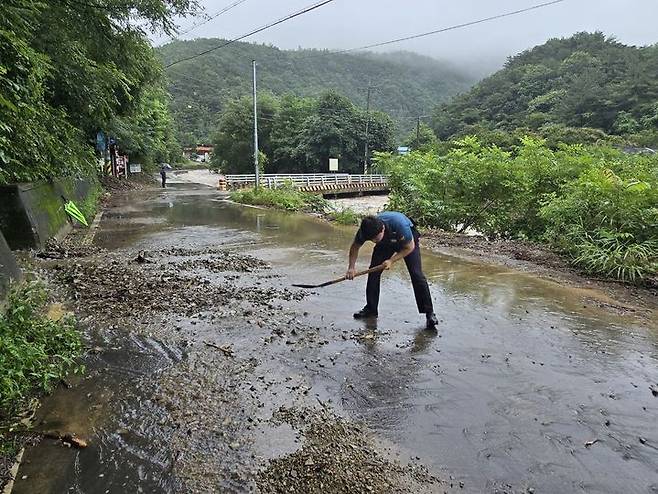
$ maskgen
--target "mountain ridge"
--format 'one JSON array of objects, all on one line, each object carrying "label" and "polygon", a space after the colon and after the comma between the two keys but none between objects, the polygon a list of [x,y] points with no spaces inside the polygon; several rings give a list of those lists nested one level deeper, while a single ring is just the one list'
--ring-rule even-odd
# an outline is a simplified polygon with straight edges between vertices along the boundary
[{"label": "mountain ridge", "polygon": [[[258,90],[276,95],[293,94],[300,96],[316,96],[329,89],[337,90],[359,106],[365,107],[367,103],[367,87],[371,85],[371,108],[389,113],[398,125],[400,134],[410,130],[415,124],[417,116],[428,114],[438,104],[469,88],[475,81],[458,71],[448,63],[410,52],[397,52],[382,54],[368,52],[350,53],[335,53],[328,50],[307,49],[285,50],[271,45],[237,42],[192,60],[181,62],[167,69],[172,110],[180,130],[181,141],[185,144],[210,140],[218,117],[227,102],[232,99],[251,94],[251,60],[258,60]],[[201,38],[189,41],[174,41],[155,49],[164,65],[196,54],[220,45],[224,40],[213,38]]]}]

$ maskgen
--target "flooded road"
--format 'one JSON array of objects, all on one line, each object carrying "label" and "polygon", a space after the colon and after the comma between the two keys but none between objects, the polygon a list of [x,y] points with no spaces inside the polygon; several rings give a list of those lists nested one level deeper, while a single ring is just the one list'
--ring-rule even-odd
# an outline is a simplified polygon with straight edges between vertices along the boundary
[{"label": "flooded road", "polygon": [[[146,321],[139,330],[121,324],[92,333],[92,345],[102,349],[87,356],[88,376],[70,389],[62,388],[45,401],[37,419],[41,429],[74,430],[90,439],[89,449],[68,451],[55,441],[45,440],[27,451],[14,492],[246,492],[261,486],[256,481],[267,460],[294,453],[303,443],[293,425],[270,420],[281,407],[315,406],[366,425],[377,441],[400,462],[422,464],[445,482],[428,488],[428,492],[658,492],[658,401],[650,387],[658,384],[658,332],[656,319],[616,315],[585,299],[584,292],[521,273],[423,251],[423,261],[440,321],[438,333],[424,331],[424,318],[416,313],[413,292],[403,265],[384,275],[378,322],[358,322],[350,315],[363,306],[364,278],[301,294],[261,303],[246,297],[238,305],[225,303],[187,314],[177,313]],[[202,249],[220,246],[267,261],[272,270],[219,275],[200,261],[211,256],[190,257],[195,278],[234,283],[236,291],[255,289],[287,290],[291,283],[317,283],[343,274],[353,229],[333,226],[313,218],[235,205],[221,201],[215,192],[180,188],[126,195],[107,209],[94,243],[130,260],[139,252],[161,252],[173,248]],[[367,252],[362,252],[359,267],[369,262]]]}]

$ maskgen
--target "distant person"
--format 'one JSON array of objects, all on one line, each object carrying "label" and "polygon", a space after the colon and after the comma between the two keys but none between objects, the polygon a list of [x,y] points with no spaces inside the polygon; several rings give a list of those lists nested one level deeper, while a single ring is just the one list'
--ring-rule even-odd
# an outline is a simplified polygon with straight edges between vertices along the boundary
[{"label": "distant person", "polygon": [[167,177],[166,172],[167,166],[164,162],[161,166],[160,173],[161,178],[162,188],[165,188],[166,186],[166,181]]},{"label": "distant person", "polygon": [[[385,264],[385,270],[390,269],[391,265],[403,258],[411,279],[418,310],[426,315],[426,325],[428,329],[435,329],[438,324],[437,318],[434,312],[431,296],[426,278],[422,271],[419,241],[419,234],[412,221],[402,213],[390,211],[363,218],[349,251],[349,259],[346,279],[353,279],[356,271],[355,267],[360,247],[367,241],[372,241],[375,245],[369,267]],[[366,306],[354,315],[355,319],[377,317],[382,271],[368,274],[366,293]]]}]

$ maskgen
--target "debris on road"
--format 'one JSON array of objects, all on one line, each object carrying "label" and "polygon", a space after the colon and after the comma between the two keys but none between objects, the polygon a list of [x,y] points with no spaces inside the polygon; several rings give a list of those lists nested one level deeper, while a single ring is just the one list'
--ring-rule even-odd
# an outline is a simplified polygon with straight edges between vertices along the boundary
[{"label": "debris on road", "polygon": [[290,492],[301,492],[311,494],[348,492],[361,493],[375,492],[380,493],[436,492],[441,481],[429,473],[424,466],[404,465],[395,460],[387,458],[375,444],[366,427],[337,416],[327,409],[291,409],[282,407],[275,414],[274,419],[301,428],[304,439],[301,448],[291,454],[271,460],[266,468],[257,474],[257,485],[261,492],[267,494]]},{"label": "debris on road", "polygon": [[210,342],[203,342],[208,346],[217,349],[223,352],[226,356],[233,357],[234,355],[233,350],[230,345],[225,345],[221,346],[214,344]]},{"label": "debris on road", "polygon": [[69,447],[74,447],[78,449],[83,449],[88,446],[88,442],[80,437],[73,433],[47,432],[42,433],[43,437],[59,440],[65,445]]}]

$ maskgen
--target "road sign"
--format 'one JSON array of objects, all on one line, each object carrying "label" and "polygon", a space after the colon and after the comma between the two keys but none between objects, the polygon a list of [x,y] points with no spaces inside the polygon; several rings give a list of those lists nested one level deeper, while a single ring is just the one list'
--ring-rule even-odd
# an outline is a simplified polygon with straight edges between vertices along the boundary
[{"label": "road sign", "polygon": [[401,146],[397,148],[397,151],[399,155],[405,155],[409,153],[409,147],[405,147]]},{"label": "road sign", "polygon": [[339,167],[338,166],[338,159],[336,158],[329,158],[329,171],[338,171]]}]

